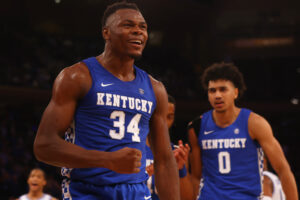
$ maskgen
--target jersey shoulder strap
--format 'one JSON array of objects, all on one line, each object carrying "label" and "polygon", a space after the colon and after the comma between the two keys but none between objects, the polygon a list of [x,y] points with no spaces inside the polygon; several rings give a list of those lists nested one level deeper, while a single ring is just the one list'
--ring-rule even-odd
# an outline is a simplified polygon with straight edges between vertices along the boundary
[{"label": "jersey shoulder strap", "polygon": [[195,129],[194,130],[198,139],[201,125],[202,115],[201,115],[197,117],[190,122],[188,123],[187,130],[191,129]]}]

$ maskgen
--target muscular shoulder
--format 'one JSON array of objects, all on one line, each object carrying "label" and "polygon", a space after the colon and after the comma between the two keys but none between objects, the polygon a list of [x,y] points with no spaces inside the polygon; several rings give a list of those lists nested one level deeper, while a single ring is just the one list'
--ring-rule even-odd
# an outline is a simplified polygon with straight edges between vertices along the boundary
[{"label": "muscular shoulder", "polygon": [[149,76],[150,80],[152,85],[156,100],[157,104],[156,108],[155,113],[159,113],[165,116],[167,115],[168,99],[167,93],[165,88],[162,82],[159,81],[155,79],[150,75]]},{"label": "muscular shoulder", "polygon": [[57,81],[72,81],[73,83],[76,82],[76,83],[79,82],[79,83],[84,82],[88,79],[90,79],[90,76],[89,71],[85,64],[81,62],[80,62],[65,68],[61,71],[56,80]]},{"label": "muscular shoulder", "polygon": [[80,62],[65,68],[59,73],[54,83],[53,91],[54,95],[57,92],[62,92],[68,94],[72,94],[79,98],[84,96],[87,92],[91,86],[92,81],[91,78],[89,71],[85,64],[81,62]]},{"label": "muscular shoulder", "polygon": [[150,75],[149,76],[150,80],[152,84],[152,86],[156,96],[160,94],[165,92],[165,88],[162,82],[159,81],[154,78]]},{"label": "muscular shoulder", "polygon": [[249,132],[252,138],[254,139],[258,139],[258,138],[263,136],[266,133],[272,132],[271,129],[270,125],[266,119],[260,115],[256,113],[252,112],[251,113],[249,117],[248,124]]},{"label": "muscular shoulder", "polygon": [[264,127],[269,125],[268,121],[262,116],[256,113],[252,112],[251,112],[249,117],[248,126],[251,128],[257,128]]}]

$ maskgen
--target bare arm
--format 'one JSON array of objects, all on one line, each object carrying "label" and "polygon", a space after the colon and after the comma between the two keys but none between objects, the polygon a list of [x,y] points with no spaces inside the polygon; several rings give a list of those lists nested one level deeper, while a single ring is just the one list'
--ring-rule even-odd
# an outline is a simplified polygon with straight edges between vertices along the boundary
[{"label": "bare arm", "polygon": [[152,77],[151,80],[156,97],[157,104],[154,112],[151,118],[150,123],[150,132],[149,139],[154,158],[154,172],[156,180],[156,185],[158,192],[160,200],[170,200],[168,199],[176,200],[180,200],[179,193],[179,184],[178,169],[172,152],[166,119],[167,113],[168,102],[167,98],[167,94],[164,87],[162,83],[155,80]]},{"label": "bare arm", "polygon": [[[55,81],[50,102],[44,112],[37,133],[34,144],[34,152],[37,159],[48,164],[61,167],[81,168],[92,167],[104,167],[122,173],[131,173],[139,171],[140,162],[139,161],[141,156],[139,151],[135,149],[125,148],[116,152],[105,152],[93,150],[88,150],[74,144],[66,142],[63,138],[65,132],[71,123],[77,106],[77,101],[87,93],[91,86],[91,78],[87,68],[83,63],[79,63],[64,69],[58,76]],[[127,158],[122,160],[121,158]],[[125,167],[123,171],[122,167]]]},{"label": "bare arm", "polygon": [[262,117],[254,113],[251,113],[249,119],[249,132],[252,138],[253,139],[257,140],[263,149],[265,153],[273,168],[276,172],[279,177],[283,187],[283,189],[286,195],[286,200],[298,200],[298,193],[295,179],[288,162],[286,159],[282,149],[279,143],[273,135],[271,127],[267,121]]},{"label": "bare arm", "polygon": [[179,170],[181,171],[185,169],[186,169],[186,174],[184,177],[180,177],[180,194],[181,200],[194,200],[193,192],[192,192],[191,188],[193,188],[193,186],[190,175],[188,171],[188,161],[190,149],[189,145],[187,144],[184,145],[182,141],[180,139],[178,143],[179,148],[173,150],[174,154]]},{"label": "bare arm", "polygon": [[[201,159],[200,148],[197,141],[198,141],[194,130],[195,129],[191,128],[188,131],[189,136],[189,140],[192,150],[190,154],[189,155],[190,147],[186,144],[184,147],[182,141],[179,141],[179,146],[184,152],[181,156],[175,155],[179,168],[183,165],[181,164],[180,164],[183,160],[187,160],[189,158],[182,158],[190,155],[190,159],[189,163],[191,167],[191,174],[187,169],[187,174],[184,178],[180,178],[180,185],[181,199],[184,200],[195,200],[199,192],[199,187],[201,176]],[[187,162],[185,162],[188,168]]]},{"label": "bare arm", "polygon": [[189,128],[191,129],[188,129],[188,134],[189,142],[191,146],[190,162],[191,168],[191,175],[190,175],[192,183],[193,183],[193,191],[194,200],[197,196],[199,191],[200,181],[200,180],[202,176],[202,169],[201,152],[200,147],[198,144],[198,139],[196,135],[195,131],[193,128]]}]

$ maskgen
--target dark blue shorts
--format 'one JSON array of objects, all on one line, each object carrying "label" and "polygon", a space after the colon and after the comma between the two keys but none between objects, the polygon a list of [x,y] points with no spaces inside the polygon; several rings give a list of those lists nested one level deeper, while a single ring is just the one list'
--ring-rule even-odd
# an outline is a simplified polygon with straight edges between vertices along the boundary
[{"label": "dark blue shorts", "polygon": [[71,181],[64,178],[62,185],[63,200],[151,200],[151,196],[150,192],[145,183],[125,184],[106,185],[102,186],[76,181]]}]

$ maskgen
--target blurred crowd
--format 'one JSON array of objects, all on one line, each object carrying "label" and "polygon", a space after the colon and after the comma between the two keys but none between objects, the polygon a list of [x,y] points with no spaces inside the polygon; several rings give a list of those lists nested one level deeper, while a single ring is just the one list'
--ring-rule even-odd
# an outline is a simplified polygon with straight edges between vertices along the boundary
[{"label": "blurred crowd", "polygon": [[39,167],[45,170],[48,182],[45,192],[48,192],[57,197],[61,197],[59,168],[53,167],[37,161],[33,154],[33,143],[40,115],[35,106],[31,105],[21,105],[12,107],[10,106],[1,107],[0,110],[0,173],[0,199],[6,200],[7,199],[14,199],[28,192],[27,180],[30,170],[36,167]]}]

